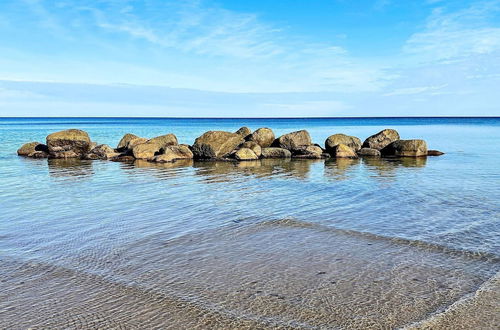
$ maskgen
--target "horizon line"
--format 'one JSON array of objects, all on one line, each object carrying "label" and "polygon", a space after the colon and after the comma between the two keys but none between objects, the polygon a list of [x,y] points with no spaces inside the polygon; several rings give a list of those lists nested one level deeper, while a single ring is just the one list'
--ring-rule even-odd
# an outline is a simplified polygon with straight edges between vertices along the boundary
[{"label": "horizon line", "polygon": [[84,118],[95,119],[400,119],[404,118],[423,119],[459,119],[463,118],[492,119],[500,119],[500,116],[339,116],[335,117],[325,116],[297,117],[181,117],[175,116],[171,117],[149,116],[142,117],[138,116],[0,116],[0,119],[49,119],[53,118],[70,119]]}]

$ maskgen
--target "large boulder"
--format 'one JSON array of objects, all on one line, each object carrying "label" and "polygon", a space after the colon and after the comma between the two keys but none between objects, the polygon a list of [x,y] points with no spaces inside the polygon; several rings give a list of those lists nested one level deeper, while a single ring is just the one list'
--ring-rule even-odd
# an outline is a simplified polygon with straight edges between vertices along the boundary
[{"label": "large boulder", "polygon": [[187,145],[178,145],[176,146],[168,146],[164,149],[164,153],[156,156],[152,159],[156,162],[171,162],[182,159],[193,159],[193,154],[192,152]]},{"label": "large boulder", "polygon": [[343,134],[335,134],[328,137],[325,142],[325,148],[328,153],[332,153],[337,145],[342,144],[346,145],[355,151],[356,151],[362,148],[361,147],[362,143],[360,139],[354,136],[350,136]]},{"label": "large boulder", "polygon": [[365,140],[362,147],[370,148],[380,150],[382,149],[391,143],[400,139],[399,133],[393,129],[384,129],[376,134],[372,135]]},{"label": "large boulder", "polygon": [[342,144],[337,144],[333,150],[332,156],[336,158],[358,158],[357,154],[356,153],[353,149],[346,145]]},{"label": "large boulder", "polygon": [[126,133],[119,142],[116,148],[118,151],[122,151],[126,150],[130,141],[136,139],[140,137],[130,133]]},{"label": "large boulder", "polygon": [[292,157],[296,158],[311,159],[319,159],[324,158],[323,153],[323,149],[320,147],[314,145],[311,145],[307,146],[302,146],[295,150]]},{"label": "large boulder", "polygon": [[245,138],[251,134],[252,134],[252,131],[247,127],[240,127],[235,133],[240,135],[244,138]]},{"label": "large boulder", "polygon": [[250,149],[248,148],[239,148],[241,149],[237,150],[234,156],[236,159],[241,161],[248,160],[256,160],[260,158]]},{"label": "large boulder", "polygon": [[370,148],[361,148],[361,149],[357,151],[358,156],[369,157],[379,157],[381,156],[381,152],[379,150]]},{"label": "large boulder", "polygon": [[311,138],[309,134],[306,130],[300,130],[283,135],[279,137],[275,143],[278,147],[292,151],[292,152],[298,150],[302,147],[312,145]]},{"label": "large boulder", "polygon": [[244,142],[241,146],[240,144],[240,148],[247,148],[251,149],[259,158],[261,156],[262,150],[261,146],[255,142],[251,141],[246,141],[248,142]]},{"label": "large boulder", "polygon": [[291,158],[292,155],[290,151],[286,149],[274,147],[271,147],[267,148],[262,148],[262,152],[261,157],[264,158]]},{"label": "large boulder", "polygon": [[169,146],[173,146],[178,145],[178,141],[176,136],[173,134],[168,134],[160,136],[151,139],[146,142],[149,143],[156,144],[162,149],[164,149]]},{"label": "large boulder", "polygon": [[53,133],[47,136],[46,143],[51,158],[83,158],[88,152],[90,150],[91,142],[88,134],[84,131],[76,129],[69,129],[67,130],[61,131]]},{"label": "large boulder", "polygon": [[147,142],[146,143],[142,143],[137,145],[133,147],[132,152],[134,158],[138,159],[151,160],[157,155],[161,153],[160,150],[162,149],[159,144]]},{"label": "large boulder", "polygon": [[47,146],[39,142],[29,142],[20,147],[17,151],[17,154],[20,156],[32,157],[32,155],[36,152],[43,152],[47,154],[48,150]]},{"label": "large boulder", "polygon": [[87,154],[85,158],[93,160],[101,159],[104,160],[108,160],[119,156],[121,154],[117,152],[114,149],[109,146],[104,144],[100,144],[90,150],[88,154]]},{"label": "large boulder", "polygon": [[427,156],[428,151],[426,142],[424,140],[416,139],[410,140],[398,140],[391,143],[381,150],[382,155],[387,156],[412,157],[416,157]]},{"label": "large boulder", "polygon": [[267,128],[263,127],[265,128],[260,128],[255,131],[249,136],[247,138],[248,141],[252,141],[257,143],[258,144],[263,148],[268,148],[266,147],[272,146],[271,145],[275,139],[275,137],[274,133],[271,129]]},{"label": "large boulder", "polygon": [[128,151],[132,152],[133,148],[138,145],[143,144],[149,141],[147,140],[149,139],[138,137],[140,138],[136,138],[129,140],[127,144],[125,149]]},{"label": "large boulder", "polygon": [[225,157],[228,155],[241,144],[244,140],[242,136],[238,134],[224,131],[208,131],[196,139],[193,145],[192,150],[195,158],[200,159],[220,159]]}]

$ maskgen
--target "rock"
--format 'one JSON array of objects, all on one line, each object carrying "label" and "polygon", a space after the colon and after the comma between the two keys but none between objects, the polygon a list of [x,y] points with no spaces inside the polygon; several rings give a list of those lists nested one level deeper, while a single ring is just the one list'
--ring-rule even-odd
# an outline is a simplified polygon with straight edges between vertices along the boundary
[{"label": "rock", "polygon": [[353,149],[346,145],[342,144],[337,144],[333,150],[332,156],[333,156],[337,158],[358,158],[357,154],[356,153]]},{"label": "rock", "polygon": [[350,136],[343,134],[334,134],[327,138],[325,142],[325,148],[327,152],[331,153],[333,152],[335,147],[339,144],[343,144],[349,147],[355,151],[359,150],[360,149],[362,144],[360,139],[354,136]]},{"label": "rock", "polygon": [[31,157],[30,155],[36,152],[37,151],[46,152],[47,154],[48,150],[47,146],[39,142],[30,142],[28,143],[27,143],[22,146],[17,150],[17,154],[20,156],[26,156]]},{"label": "rock", "polygon": [[136,138],[131,140],[127,143],[126,150],[127,150],[131,152],[135,146],[145,143],[148,141],[146,138]]},{"label": "rock", "polygon": [[361,148],[361,149],[357,151],[358,156],[371,157],[379,157],[381,156],[381,152],[379,150],[370,148]]},{"label": "rock", "polygon": [[299,150],[302,146],[308,146],[312,145],[311,138],[309,134],[306,130],[299,130],[301,131],[292,132],[281,136],[277,139],[276,144],[281,148],[293,151]]},{"label": "rock", "polygon": [[362,147],[370,148],[380,150],[382,149],[391,143],[400,139],[399,133],[393,129],[384,129],[378,133],[371,136],[366,139],[363,144]]},{"label": "rock", "polygon": [[248,142],[244,142],[241,146],[240,144],[240,148],[248,148],[252,150],[257,156],[258,157],[260,157],[262,153],[262,149],[260,145],[253,141],[246,141]]},{"label": "rock", "polygon": [[117,152],[116,153],[114,149],[107,145],[103,144],[99,145],[89,151],[85,158],[93,160],[99,159],[106,160],[113,158],[114,158],[120,155],[121,154]]},{"label": "rock", "polygon": [[178,145],[178,141],[175,135],[173,134],[168,134],[160,136],[151,139],[146,142],[149,143],[156,144],[162,149],[164,149],[169,146],[173,146]]},{"label": "rock", "polygon": [[427,156],[427,145],[424,140],[416,139],[411,140],[398,140],[391,143],[381,150],[382,155],[387,156],[414,157]]},{"label": "rock", "polygon": [[161,162],[159,163],[167,162],[171,162],[182,159],[193,159],[193,154],[189,147],[185,145],[180,145],[176,146],[168,146],[164,149],[164,153],[156,156],[152,159],[156,162]]},{"label": "rock", "polygon": [[292,157],[294,158],[315,159],[319,159],[324,158],[323,156],[323,152],[322,148],[314,145],[311,145],[307,146],[302,146],[295,150]]},{"label": "rock", "polygon": [[28,157],[35,158],[48,158],[49,156],[48,152],[44,151],[34,151],[34,152],[29,154]]},{"label": "rock", "polygon": [[50,158],[83,158],[87,154],[90,149],[91,142],[87,133],[81,130],[75,129],[70,129],[66,130],[53,133],[47,136],[46,140]]},{"label": "rock", "polygon": [[430,156],[440,156],[444,154],[445,153],[437,150],[428,150],[427,155]]},{"label": "rock", "polygon": [[248,148],[240,148],[235,154],[235,158],[238,160],[242,161],[247,160],[256,160],[260,158],[250,149]]},{"label": "rock", "polygon": [[136,139],[140,137],[130,133],[126,133],[119,142],[116,148],[119,151],[123,151],[127,149],[130,141]]},{"label": "rock", "polygon": [[234,133],[240,135],[244,138],[245,138],[251,134],[252,134],[252,131],[247,127],[241,127]]},{"label": "rock", "polygon": [[134,162],[135,160],[135,158],[131,155],[123,154],[119,154],[118,156],[108,159],[115,162]]},{"label": "rock", "polygon": [[261,157],[264,158],[291,158],[292,155],[290,151],[286,149],[274,147],[271,147],[267,148],[262,148],[262,152]]},{"label": "rock", "polygon": [[261,146],[262,148],[266,148],[270,146],[273,142],[275,140],[275,136],[272,130],[268,128],[259,128],[248,137],[247,140],[255,142]]},{"label": "rock", "polygon": [[132,152],[133,156],[137,159],[139,159],[152,160],[156,155],[160,154],[161,146],[155,143],[146,142],[135,146],[133,147]]},{"label": "rock", "polygon": [[234,149],[244,141],[241,135],[223,131],[208,131],[196,139],[192,147],[192,150],[195,158],[202,159],[220,159],[225,157],[231,153]]}]

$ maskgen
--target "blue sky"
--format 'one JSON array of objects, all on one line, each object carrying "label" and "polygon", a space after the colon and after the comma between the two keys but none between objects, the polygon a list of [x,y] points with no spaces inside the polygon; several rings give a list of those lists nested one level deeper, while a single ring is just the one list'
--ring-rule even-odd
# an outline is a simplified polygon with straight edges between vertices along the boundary
[{"label": "blue sky", "polygon": [[500,0],[472,1],[424,0],[416,1],[377,0],[373,1],[323,0],[224,1],[194,0],[175,1],[163,0],[1,0],[0,5],[0,116],[127,116],[226,117],[385,116],[500,116]]}]

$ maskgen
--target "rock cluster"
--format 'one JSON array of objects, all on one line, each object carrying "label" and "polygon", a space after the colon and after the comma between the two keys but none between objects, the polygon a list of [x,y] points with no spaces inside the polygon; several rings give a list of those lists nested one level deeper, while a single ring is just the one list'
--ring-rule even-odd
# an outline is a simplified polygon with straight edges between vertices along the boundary
[{"label": "rock cluster", "polygon": [[369,137],[362,143],[358,137],[341,134],[335,134],[328,137],[325,142],[324,148],[314,143],[306,129],[285,134],[276,138],[274,132],[269,128],[260,128],[253,132],[247,127],[242,127],[234,133],[223,131],[209,131],[196,138],[192,146],[178,143],[177,137],[173,134],[167,134],[149,139],[137,136],[129,133],[124,135],[115,149],[107,145],[94,143],[85,131],[72,129],[56,132],[47,136],[45,145],[39,142],[29,142],[20,147],[17,152],[20,156],[36,158],[78,158],[82,159],[124,161],[136,159],[155,162],[173,162],[179,160],[193,159],[206,160],[229,160],[246,161],[271,158],[286,158],[319,159],[332,157],[338,158],[379,157],[413,157],[440,156],[442,152],[435,150],[428,150],[426,142],[420,139],[401,140],[398,132],[392,129],[385,129],[378,133]]}]

